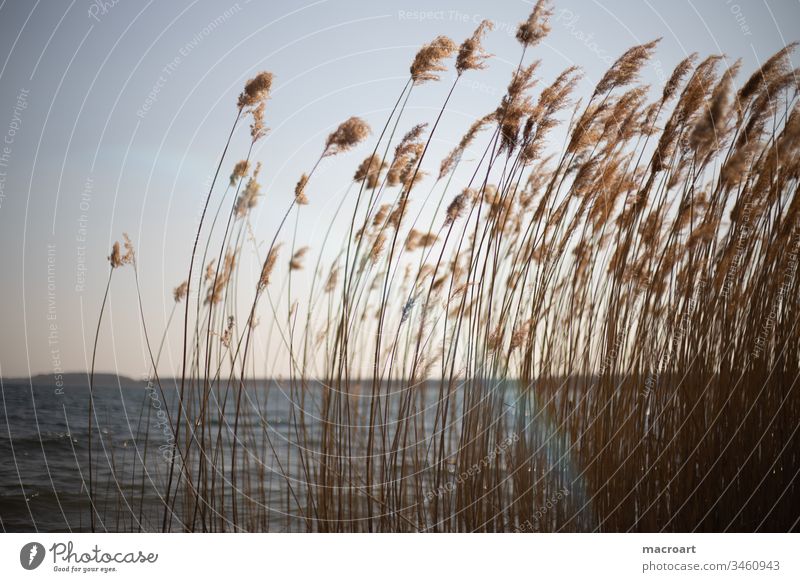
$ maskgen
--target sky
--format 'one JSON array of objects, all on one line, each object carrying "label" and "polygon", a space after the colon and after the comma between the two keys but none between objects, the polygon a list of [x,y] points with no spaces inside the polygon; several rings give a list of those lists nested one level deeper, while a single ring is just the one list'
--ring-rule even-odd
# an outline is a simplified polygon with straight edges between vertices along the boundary
[{"label": "sky", "polygon": [[[485,17],[496,25],[483,44],[494,55],[485,71],[469,71],[461,81],[430,149],[431,173],[473,120],[497,107],[521,52],[513,34],[533,5],[521,0],[482,2],[471,0],[263,2],[257,1],[1,0],[0,5],[0,329],[0,377],[84,371],[89,367],[94,331],[108,275],[107,255],[114,240],[127,231],[137,247],[144,317],[149,331],[161,333],[172,307],[171,289],[184,279],[198,218],[225,138],[236,113],[236,98],[247,80],[263,69],[276,75],[265,118],[270,134],[256,145],[254,160],[262,162],[263,198],[252,214],[254,235],[260,240],[270,238],[293,195],[294,185],[316,160],[326,136],[344,119],[357,114],[379,130],[408,77],[408,68],[419,46],[444,33],[460,44]],[[729,64],[741,57],[744,77],[782,46],[800,38],[800,0],[750,1],[739,0],[597,1],[556,0],[551,33],[529,56],[543,61],[537,75],[549,81],[569,65],[579,65],[586,75],[579,92],[587,93],[612,62],[630,46],[663,37],[656,54],[642,78],[657,89],[680,60],[692,52],[724,54]],[[131,272],[115,277],[98,350],[98,369],[138,377],[148,372],[144,338]],[[375,143],[368,141],[353,152],[323,163],[309,186],[310,203],[297,221],[298,244],[317,245],[357,166]],[[413,93],[403,129],[435,118],[453,75],[452,64],[439,83],[427,83]],[[246,151],[249,137],[246,123],[235,133],[223,177]],[[178,337],[169,336],[165,375],[178,365]]]}]

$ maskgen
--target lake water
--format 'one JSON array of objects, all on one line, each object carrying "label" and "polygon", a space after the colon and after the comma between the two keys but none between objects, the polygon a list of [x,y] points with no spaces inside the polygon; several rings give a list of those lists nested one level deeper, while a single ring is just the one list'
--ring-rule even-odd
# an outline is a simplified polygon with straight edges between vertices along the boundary
[{"label": "lake water", "polygon": [[[0,521],[4,531],[89,531],[91,512],[89,489],[89,394],[87,378],[73,375],[61,391],[53,385],[52,378],[38,377],[31,380],[3,380],[0,418]],[[196,437],[219,442],[207,464],[223,467],[216,482],[221,492],[216,507],[225,506],[224,516],[231,515],[231,498],[257,497],[258,502],[249,506],[248,530],[305,531],[307,525],[302,518],[307,488],[298,452],[320,450],[321,384],[310,384],[300,393],[275,380],[251,384],[244,390],[238,424],[234,430],[236,391],[219,388],[209,392],[208,408],[211,412],[205,434],[195,433]],[[164,497],[169,476],[172,435],[164,409],[175,415],[178,393],[176,380],[161,379],[162,392],[156,386],[101,374],[95,380],[95,418],[92,429],[96,529],[100,531],[161,531],[164,521]],[[554,478],[572,481],[577,472],[570,462],[565,438],[549,438],[556,430],[545,421],[538,421],[537,433],[548,445],[544,452],[547,464],[555,468]],[[429,384],[420,394],[416,417],[421,435],[431,428],[440,392],[438,384]],[[351,393],[353,434],[359,434],[359,426],[369,425],[369,386],[356,384],[356,394]],[[187,489],[180,487],[171,526],[172,532],[185,529]],[[391,434],[402,391],[392,389],[388,404],[387,426]],[[228,481],[235,430],[238,435],[238,484]],[[513,397],[502,401],[504,390],[494,390],[491,395],[498,398],[497,409],[509,415],[509,427],[514,408]],[[302,411],[305,416],[305,434],[299,435],[291,416]],[[579,507],[583,494],[580,486],[573,486],[569,502]],[[452,407],[461,409],[462,390],[455,390]],[[236,529],[221,517],[217,529]],[[363,443],[354,443],[355,456],[363,452]],[[189,464],[193,474],[199,469],[196,457]],[[189,416],[194,417],[199,401],[194,399]],[[453,418],[452,426],[459,426],[461,421]]]}]

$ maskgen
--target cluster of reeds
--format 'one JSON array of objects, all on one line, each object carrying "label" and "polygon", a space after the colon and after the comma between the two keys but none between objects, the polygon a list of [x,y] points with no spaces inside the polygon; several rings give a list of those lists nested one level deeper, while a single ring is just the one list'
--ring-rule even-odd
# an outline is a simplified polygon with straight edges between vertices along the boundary
[{"label": "cluster of reeds", "polygon": [[[442,35],[420,50],[382,128],[373,132],[357,117],[343,122],[321,146],[320,156],[287,196],[271,195],[264,203],[284,219],[263,247],[256,243],[248,215],[260,199],[259,167],[250,156],[262,136],[272,76],[265,72],[246,83],[205,204],[207,208],[224,165],[234,166],[213,219],[202,218],[185,282],[174,293],[183,315],[182,372],[176,381],[162,382],[157,373],[161,348],[151,352],[153,376],[164,398],[174,439],[167,469],[154,481],[143,465],[131,480],[159,490],[161,520],[141,527],[176,531],[298,530],[303,531],[742,531],[798,529],[800,427],[798,300],[800,112],[790,44],[737,87],[739,62],[728,66],[721,55],[685,58],[658,92],[638,81],[659,41],[630,48],[604,74],[586,100],[577,99],[580,71],[572,66],[550,81],[537,77],[538,62],[527,58],[549,31],[550,6],[541,0],[517,32],[522,54],[500,104],[476,120],[428,182],[420,179],[436,164],[427,154],[461,77],[487,66],[481,39],[493,27],[486,21],[461,46]],[[352,214],[332,217],[348,231],[338,247],[329,229],[322,246],[339,254],[297,246],[297,230],[285,232],[287,220],[315,201],[314,170],[339,155],[354,171]],[[407,106],[417,85],[435,82],[450,65],[457,71],[437,116],[404,130]],[[276,383],[268,379],[278,360],[291,371],[279,387],[289,415],[279,429],[269,421]],[[251,148],[235,166],[227,159],[232,133],[247,116],[251,119]],[[243,288],[239,270],[255,256],[261,273],[253,287]],[[342,155],[358,144],[369,144],[363,163]],[[308,277],[308,296],[293,295],[292,279]],[[563,147],[550,135],[559,124],[567,128]],[[116,249],[111,269],[127,261]]]}]

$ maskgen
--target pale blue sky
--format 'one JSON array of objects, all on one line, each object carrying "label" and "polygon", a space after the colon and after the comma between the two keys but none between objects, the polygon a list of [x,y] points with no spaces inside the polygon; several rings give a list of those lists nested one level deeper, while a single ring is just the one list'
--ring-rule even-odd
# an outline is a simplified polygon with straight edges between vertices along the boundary
[{"label": "pale blue sky", "polygon": [[[275,83],[265,118],[271,134],[258,144],[255,160],[263,162],[262,182],[265,193],[253,217],[258,238],[269,238],[290,199],[296,179],[314,162],[327,133],[345,118],[358,114],[378,130],[407,78],[409,65],[418,47],[441,33],[460,43],[484,17],[497,23],[484,44],[495,55],[486,71],[469,71],[453,98],[425,167],[432,172],[472,120],[495,108],[502,95],[520,51],[513,35],[516,25],[528,15],[532,4],[518,0],[483,2],[463,0],[268,2],[246,0],[150,2],[126,0],[23,1],[7,0],[0,2],[0,148],[0,273],[0,372],[4,377],[85,369],[107,271],[106,257],[111,242],[127,230],[138,247],[148,328],[158,336],[172,304],[170,289],[184,278],[193,232],[208,182],[243,83],[261,69],[275,73]],[[800,38],[800,3],[796,0],[768,2],[699,1],[589,2],[556,1],[552,34],[529,56],[543,60],[539,74],[546,82],[572,63],[586,72],[585,93],[611,61],[631,45],[663,36],[654,64],[644,73],[645,80],[657,86],[687,53],[725,53],[729,59],[743,58],[743,77],[784,44]],[[147,371],[130,272],[116,277],[108,322],[99,351],[99,370],[139,375]],[[370,143],[340,159],[324,163],[308,188],[312,203],[302,211],[298,243],[312,246]],[[419,121],[432,121],[444,97],[445,83],[432,83],[415,90],[402,130]],[[245,151],[247,125],[236,136],[223,176]]]}]

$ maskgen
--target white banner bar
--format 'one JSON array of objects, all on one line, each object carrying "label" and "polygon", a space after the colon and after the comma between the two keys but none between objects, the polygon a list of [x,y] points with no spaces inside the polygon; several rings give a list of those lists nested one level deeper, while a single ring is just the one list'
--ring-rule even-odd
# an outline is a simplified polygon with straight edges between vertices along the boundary
[{"label": "white banner bar", "polygon": [[0,537],[0,572],[3,580],[70,580],[85,579],[122,581],[163,580],[178,576],[183,580],[263,580],[388,581],[409,582],[416,580],[575,580],[580,579],[625,581],[630,580],[800,580],[800,537],[788,534],[513,534],[186,534],[5,534]]}]

